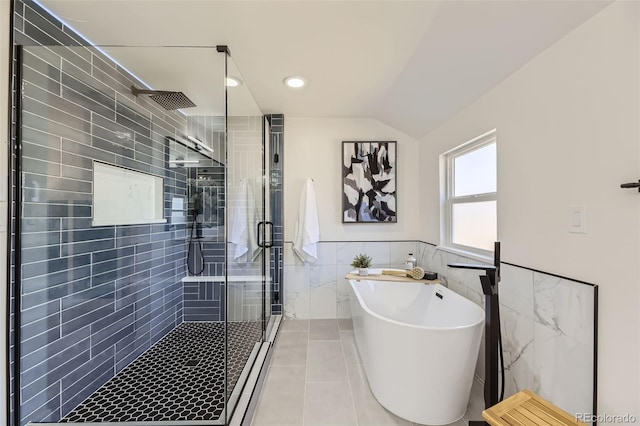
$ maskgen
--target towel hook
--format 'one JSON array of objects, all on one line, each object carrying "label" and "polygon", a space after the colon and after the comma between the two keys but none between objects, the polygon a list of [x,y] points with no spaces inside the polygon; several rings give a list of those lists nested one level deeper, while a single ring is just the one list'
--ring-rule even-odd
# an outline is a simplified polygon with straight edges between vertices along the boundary
[{"label": "towel hook", "polygon": [[640,179],[638,182],[624,183],[619,186],[622,188],[638,188],[638,192],[640,192]]}]

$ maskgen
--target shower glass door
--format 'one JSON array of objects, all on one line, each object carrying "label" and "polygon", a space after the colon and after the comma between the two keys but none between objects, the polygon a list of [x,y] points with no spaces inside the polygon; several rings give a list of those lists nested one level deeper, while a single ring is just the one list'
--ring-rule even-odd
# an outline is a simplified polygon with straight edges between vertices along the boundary
[{"label": "shower glass door", "polygon": [[268,201],[265,197],[264,144],[264,118],[233,59],[227,54],[227,77],[226,81],[227,109],[226,132],[226,214],[227,220],[226,259],[226,326],[227,340],[226,357],[227,421],[231,418],[251,368],[264,339],[266,273],[269,269],[269,248],[271,228],[265,215],[265,206]]},{"label": "shower glass door", "polygon": [[[230,419],[264,337],[271,298],[267,282],[271,269],[269,248],[273,229],[265,212],[269,210],[268,182],[265,178],[265,120],[230,56],[215,47],[25,46],[18,53],[20,95],[14,100],[18,114],[13,180],[16,186],[16,252],[12,310],[14,317],[13,376],[16,424],[53,422],[175,422],[222,425]],[[184,96],[196,105],[176,110],[163,103]],[[238,80],[237,86],[225,85],[227,75]],[[134,90],[154,88],[164,93],[141,93]]]},{"label": "shower glass door", "polygon": [[263,288],[264,322],[265,331],[264,335],[265,341],[270,336],[273,326],[271,307],[272,299],[273,267],[275,263],[274,254],[271,248],[274,242],[274,223],[271,216],[272,211],[271,192],[271,175],[269,166],[271,157],[270,128],[270,124],[268,119],[264,116],[263,123],[263,163],[264,183],[263,188],[264,194],[265,236],[265,249],[263,267],[263,273],[265,280]]},{"label": "shower glass door", "polygon": [[[225,208],[234,201],[225,198],[226,148],[225,55],[213,47],[21,46],[17,53],[16,139],[12,177],[15,206],[15,252],[12,308],[13,322],[12,366],[15,426],[31,423],[142,422],[224,424],[228,414],[227,397],[262,336],[262,309],[254,309],[252,283],[263,281],[259,269],[251,266],[260,256],[228,273],[237,277],[229,284],[246,283],[240,295],[249,309],[227,306]],[[243,131],[239,126],[234,153],[228,156],[232,163],[243,156]],[[162,101],[187,97],[196,105],[177,110]],[[167,90],[154,100],[154,93],[137,93],[131,88]],[[226,315],[241,323],[227,330]],[[258,207],[255,220],[263,218]]]}]

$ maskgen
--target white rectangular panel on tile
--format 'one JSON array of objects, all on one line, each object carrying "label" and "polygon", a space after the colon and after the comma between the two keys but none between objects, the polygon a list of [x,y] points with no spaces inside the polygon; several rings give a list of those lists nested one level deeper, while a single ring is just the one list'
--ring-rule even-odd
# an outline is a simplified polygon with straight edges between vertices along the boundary
[{"label": "white rectangular panel on tile", "polygon": [[500,303],[530,318],[533,318],[533,307],[534,303],[533,290],[533,271],[508,265],[501,264],[501,281],[499,285],[500,299]]},{"label": "white rectangular panel on tile", "polygon": [[400,268],[404,268],[405,262],[411,252],[415,258],[418,259],[418,255],[417,244],[415,241],[408,241],[406,242],[396,242],[389,245],[389,259],[388,263],[390,267]]},{"label": "white rectangular panel on tile", "polygon": [[501,308],[501,328],[505,370],[505,398],[510,396],[525,388],[529,388],[533,389],[535,385],[534,378],[534,323],[532,318],[523,315],[503,305]]},{"label": "white rectangular panel on tile", "polygon": [[318,263],[324,265],[337,265],[337,251],[336,249],[337,243],[331,242],[322,242],[318,244]]},{"label": "white rectangular panel on tile", "polygon": [[536,321],[559,332],[563,335],[587,344],[593,345],[593,322],[594,302],[593,287],[545,274],[535,272],[534,277],[534,313]]},{"label": "white rectangular panel on tile", "polygon": [[312,266],[308,266],[309,274],[309,314],[311,319],[328,319],[337,318],[337,293],[336,270],[336,265],[316,265]]},{"label": "white rectangular panel on tile", "polygon": [[286,318],[293,319],[308,319],[310,314],[308,275],[306,269],[303,265],[288,265],[283,267],[284,291],[283,299],[284,303],[284,314]]},{"label": "white rectangular panel on tile", "polygon": [[387,242],[340,242],[336,244],[337,264],[351,264],[355,256],[361,253],[366,254],[372,258],[372,267],[379,267],[389,265],[389,245],[395,243]]},{"label": "white rectangular panel on tile", "polygon": [[163,215],[164,203],[164,178],[136,171],[95,161],[93,161],[93,226],[154,223],[166,222]]},{"label": "white rectangular panel on tile", "polygon": [[350,299],[352,290],[348,281],[344,277],[345,274],[341,273],[341,271],[336,270],[336,274],[337,292],[336,296],[337,302],[337,318],[351,318],[351,312]]},{"label": "white rectangular panel on tile", "polygon": [[593,385],[593,357],[593,345],[571,339],[560,331],[536,322],[534,324],[535,360],[534,369],[536,386],[534,390],[542,396],[569,413],[592,413]]}]

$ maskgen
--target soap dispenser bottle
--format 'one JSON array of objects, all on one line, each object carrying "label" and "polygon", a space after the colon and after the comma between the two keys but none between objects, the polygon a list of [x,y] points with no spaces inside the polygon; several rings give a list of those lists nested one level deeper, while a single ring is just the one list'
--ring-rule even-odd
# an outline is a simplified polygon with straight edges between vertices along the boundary
[{"label": "soap dispenser bottle", "polygon": [[405,269],[408,271],[412,270],[416,265],[417,262],[415,256],[414,258],[412,253],[409,253],[409,255],[405,262]]}]

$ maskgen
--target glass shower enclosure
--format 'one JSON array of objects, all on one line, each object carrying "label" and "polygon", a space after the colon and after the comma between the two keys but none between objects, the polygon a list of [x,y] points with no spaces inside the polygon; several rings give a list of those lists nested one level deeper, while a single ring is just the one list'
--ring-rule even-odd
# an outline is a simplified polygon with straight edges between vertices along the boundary
[{"label": "glass shower enclosure", "polygon": [[[265,177],[265,120],[226,47],[19,46],[16,53],[16,142],[12,154],[13,248],[11,366],[13,393],[12,415],[13,425],[94,422],[193,425],[228,424],[270,323],[269,249],[272,230],[268,216],[268,181]],[[230,87],[229,76],[241,83]]]}]

